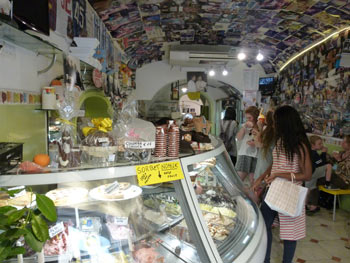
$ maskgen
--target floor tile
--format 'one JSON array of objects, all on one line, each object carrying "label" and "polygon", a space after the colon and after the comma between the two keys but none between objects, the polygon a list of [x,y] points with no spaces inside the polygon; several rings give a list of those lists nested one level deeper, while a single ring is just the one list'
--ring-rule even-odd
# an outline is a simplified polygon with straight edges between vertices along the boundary
[{"label": "floor tile", "polygon": [[297,244],[294,260],[295,261],[299,258],[307,261],[312,260],[331,259],[332,254],[328,252],[329,251],[323,249],[319,244],[310,242],[308,243]]},{"label": "floor tile", "polygon": [[333,256],[332,255],[332,260],[336,262],[341,262],[342,260],[343,259]]},{"label": "floor tile", "polygon": [[332,229],[322,227],[320,226],[313,226],[315,227],[311,227],[307,228],[306,233],[308,239],[314,239],[319,241],[332,240],[338,240],[340,239],[340,235],[331,230]]},{"label": "floor tile", "polygon": [[[345,248],[348,239],[350,239],[350,213],[337,209],[336,214],[336,221],[333,221],[332,216],[332,210],[328,210],[321,208],[320,212],[317,213],[312,216],[306,216],[306,222],[307,228],[306,232],[307,236],[303,239],[298,241],[296,251],[293,262],[297,263],[305,261],[305,263],[350,263],[350,250]],[[279,232],[279,227],[277,227],[272,230],[273,236],[273,241],[271,257],[271,263],[281,263],[283,255],[283,243],[280,243]]]},{"label": "floor tile", "polygon": [[345,248],[345,246],[346,242],[339,239],[340,240],[325,241],[321,241],[319,242],[319,246],[325,251],[327,251],[327,253],[331,254],[332,257],[337,257],[342,259],[343,260],[340,262],[344,262],[344,258],[350,258],[350,250]]},{"label": "floor tile", "polygon": [[[323,259],[321,260],[309,260],[305,262],[307,263],[334,263],[336,262],[330,259]],[[347,263],[349,262],[343,261],[341,263]]]}]

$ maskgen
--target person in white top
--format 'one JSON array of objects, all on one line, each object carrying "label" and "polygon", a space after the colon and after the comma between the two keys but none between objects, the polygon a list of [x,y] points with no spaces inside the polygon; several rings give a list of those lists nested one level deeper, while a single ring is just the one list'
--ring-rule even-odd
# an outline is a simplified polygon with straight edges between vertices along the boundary
[{"label": "person in white top", "polygon": [[243,182],[249,174],[249,179],[251,186],[253,186],[254,180],[254,173],[256,168],[257,160],[258,150],[255,144],[254,138],[253,129],[258,129],[257,124],[259,113],[258,107],[253,106],[249,106],[245,111],[246,124],[245,122],[239,131],[236,136],[237,140],[241,142],[240,145],[237,156],[237,162],[235,167]]},{"label": "person in white top", "polygon": [[192,80],[189,80],[187,85],[188,87],[188,92],[195,92],[197,91],[196,86],[196,77],[194,74],[191,79]]},{"label": "person in white top", "polygon": [[196,85],[196,90],[199,91],[206,91],[207,82],[206,84],[205,80],[204,82],[201,75],[200,74],[197,78]]}]

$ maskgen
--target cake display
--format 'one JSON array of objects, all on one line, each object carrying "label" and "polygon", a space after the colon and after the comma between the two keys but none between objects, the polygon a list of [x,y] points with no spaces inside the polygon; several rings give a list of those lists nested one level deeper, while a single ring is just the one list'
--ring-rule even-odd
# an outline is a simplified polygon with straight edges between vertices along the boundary
[{"label": "cake display", "polygon": [[165,211],[168,215],[172,215],[177,216],[182,214],[181,208],[179,204],[177,199],[171,196],[164,194],[159,194],[155,195],[151,196],[153,197],[145,198],[144,201],[144,205],[147,207],[158,210],[161,204],[165,206]]},{"label": "cake display", "polygon": [[24,190],[24,193],[16,196],[15,197],[11,197],[7,194],[5,193],[1,193],[0,196],[0,207],[7,206],[11,206],[22,207],[31,205],[31,202],[35,201],[35,195],[31,192],[25,192]]},{"label": "cake display", "polygon": [[60,188],[53,190],[49,191],[46,195],[48,197],[54,202],[55,206],[67,206],[77,204],[86,201],[88,190],[84,188],[78,187],[70,187],[66,188]]},{"label": "cake display", "polygon": [[126,182],[114,182],[114,183],[102,185],[91,190],[89,194],[91,198],[96,199],[94,200],[111,201],[125,200],[137,197],[138,196],[142,193],[142,189],[139,187],[135,185],[131,185],[130,183]]}]

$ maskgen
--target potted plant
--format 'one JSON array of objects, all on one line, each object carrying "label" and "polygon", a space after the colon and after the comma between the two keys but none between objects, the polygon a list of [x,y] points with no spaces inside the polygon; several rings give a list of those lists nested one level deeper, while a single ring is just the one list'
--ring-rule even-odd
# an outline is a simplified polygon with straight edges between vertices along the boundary
[{"label": "potted plant", "polygon": [[[49,236],[47,221],[55,222],[57,219],[56,209],[53,201],[44,195],[38,194],[36,192],[36,206],[26,206],[20,209],[9,205],[0,207],[0,262],[26,253],[26,249],[22,246],[17,244],[24,242],[17,242],[24,239],[25,243],[32,249],[37,252],[41,252],[44,244],[50,237]],[[24,189],[14,190],[8,190],[0,187],[0,191],[3,191],[12,197]],[[31,205],[34,195],[30,188],[28,189],[31,194]]]}]

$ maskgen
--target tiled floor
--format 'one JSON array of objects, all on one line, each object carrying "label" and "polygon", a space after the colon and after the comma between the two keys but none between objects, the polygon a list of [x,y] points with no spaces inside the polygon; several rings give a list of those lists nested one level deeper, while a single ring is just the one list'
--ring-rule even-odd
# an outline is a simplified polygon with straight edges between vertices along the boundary
[{"label": "tiled floor", "polygon": [[[338,209],[336,213],[336,221],[332,222],[332,211],[321,208],[321,211],[311,216],[307,216],[307,237],[299,241],[298,240],[295,256],[293,262],[298,263],[336,263],[334,262],[350,263],[350,249],[345,248],[345,246],[350,237],[350,213]],[[273,229],[273,241],[272,248],[271,263],[282,263],[283,248],[283,244],[280,243],[279,234],[279,228],[277,227]]]}]

